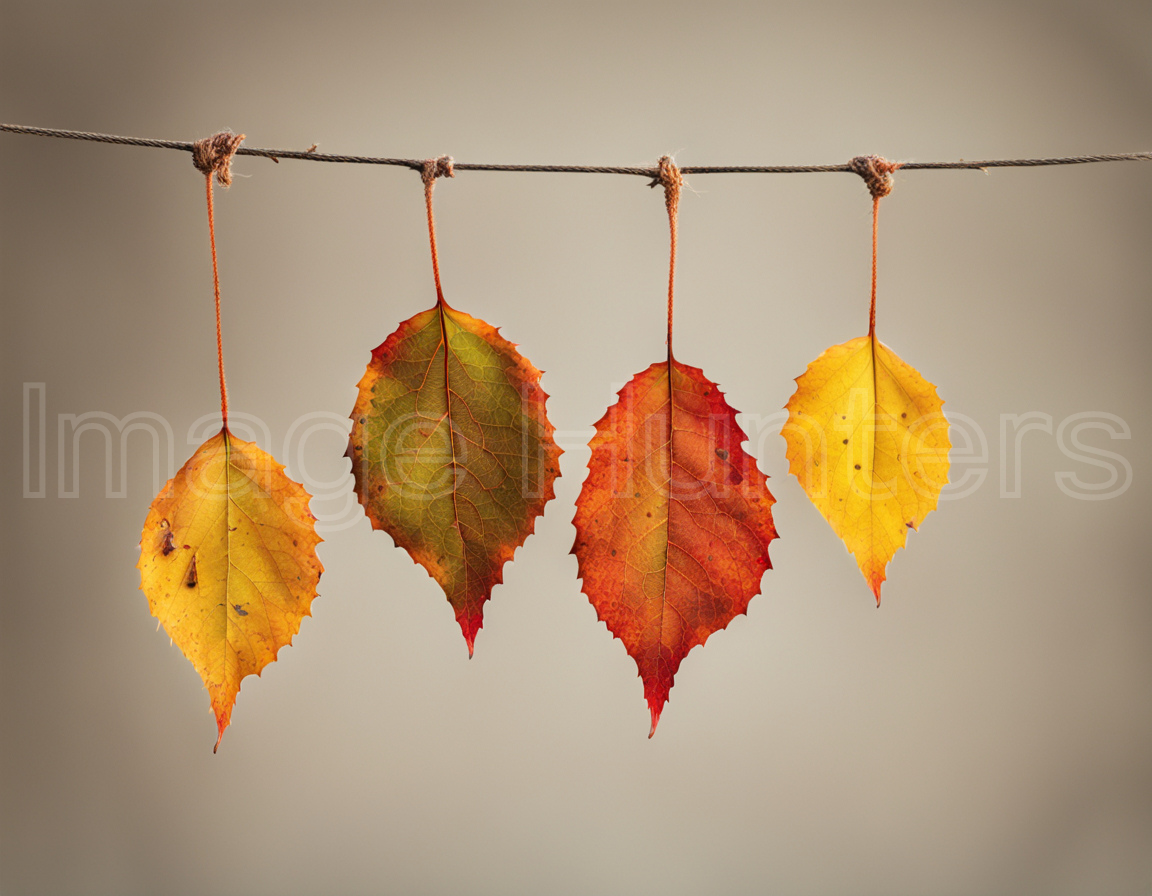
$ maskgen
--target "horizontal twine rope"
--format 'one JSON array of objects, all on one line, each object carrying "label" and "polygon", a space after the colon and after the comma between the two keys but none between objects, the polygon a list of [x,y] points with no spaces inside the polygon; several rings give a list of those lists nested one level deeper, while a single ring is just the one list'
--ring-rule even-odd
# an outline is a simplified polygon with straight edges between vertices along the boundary
[{"label": "horizontal twine rope", "polygon": [[[983,169],[1007,167],[1038,167],[1124,161],[1152,161],[1152,152],[1135,152],[1028,159],[1000,159],[973,161],[902,162],[900,170]],[[384,165],[405,167],[423,174],[425,160],[317,153],[314,145],[307,150],[264,149],[240,146],[234,155],[265,157],[276,162],[282,159],[306,160],[319,162]],[[0,131],[20,134],[193,152],[195,144],[191,142],[120,136],[89,132],[44,128],[0,123]],[[455,162],[452,170],[563,173],[623,174],[656,179],[660,171],[654,167],[467,163]],[[820,173],[839,172],[858,173],[850,163],[830,165],[709,166],[686,166],[679,169],[683,175],[757,173]]]}]

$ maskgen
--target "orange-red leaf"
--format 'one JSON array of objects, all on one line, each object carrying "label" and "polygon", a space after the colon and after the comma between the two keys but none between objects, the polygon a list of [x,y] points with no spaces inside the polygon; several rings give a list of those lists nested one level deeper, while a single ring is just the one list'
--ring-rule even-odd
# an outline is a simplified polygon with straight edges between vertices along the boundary
[{"label": "orange-red leaf", "polygon": [[672,686],[675,673],[687,653],[746,609],[770,563],[767,546],[776,536],[766,478],[742,447],[745,437],[718,388],[697,369],[671,360],[654,364],[633,378],[596,426],[588,475],[577,502],[575,552],[584,590],[599,615],[637,663],[651,715],[651,737]]},{"label": "orange-red leaf", "polygon": [[150,508],[141,536],[140,581],[153,613],[204,680],[218,724],[218,748],[244,676],[259,673],[296,634],[304,616],[308,616],[322,569],[315,547],[322,540],[316,535],[307,492],[283,473],[283,466],[252,443],[240,440],[225,429],[204,443],[159,493]]},{"label": "orange-red leaf", "polygon": [[948,476],[950,443],[947,423],[935,387],[871,334],[828,349],[797,380],[797,390],[786,405],[790,415],[783,431],[791,470],[815,505],[854,556],[879,605],[887,563],[905,542],[907,529],[917,529],[936,504]]},{"label": "orange-red leaf", "polygon": [[440,583],[455,613],[471,654],[492,587],[502,581],[503,566],[534,529],[535,521],[553,496],[560,452],[545,412],[546,395],[539,385],[541,373],[491,326],[441,302],[406,321],[376,349],[359,386],[348,450],[358,496],[374,528],[384,530]]}]

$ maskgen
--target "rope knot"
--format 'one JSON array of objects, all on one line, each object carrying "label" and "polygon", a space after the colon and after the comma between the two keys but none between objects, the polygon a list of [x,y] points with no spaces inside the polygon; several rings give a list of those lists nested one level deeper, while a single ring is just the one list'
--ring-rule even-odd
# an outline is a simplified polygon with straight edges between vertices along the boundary
[{"label": "rope knot", "polygon": [[422,180],[426,186],[430,185],[439,177],[454,178],[453,158],[447,154],[442,156],[425,160],[422,171]]},{"label": "rope knot", "polygon": [[201,173],[210,176],[214,173],[219,183],[224,186],[228,186],[232,183],[231,162],[246,135],[234,134],[229,131],[223,131],[212,136],[193,142],[192,159],[194,165]]},{"label": "rope knot", "polygon": [[849,162],[849,168],[863,178],[874,200],[888,196],[891,192],[894,184],[892,173],[900,167],[901,163],[889,161],[880,156],[872,155],[854,157]]},{"label": "rope knot", "polygon": [[683,178],[679,169],[675,164],[671,156],[665,155],[660,158],[658,162],[657,174],[650,186],[662,185],[664,187],[667,211],[674,217],[677,211],[680,194],[683,184]]}]

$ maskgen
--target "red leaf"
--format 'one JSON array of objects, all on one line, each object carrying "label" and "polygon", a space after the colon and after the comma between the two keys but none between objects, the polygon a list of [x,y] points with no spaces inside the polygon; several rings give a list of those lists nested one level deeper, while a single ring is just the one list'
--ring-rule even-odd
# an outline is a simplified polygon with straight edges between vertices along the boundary
[{"label": "red leaf", "polygon": [[654,364],[633,378],[596,426],[588,475],[577,502],[575,552],[584,590],[600,617],[637,662],[652,720],[651,738],[680,664],[689,651],[746,609],[770,563],[767,546],[776,535],[770,508],[775,501],[753,459],[741,447],[746,438],[720,391],[699,370],[671,360]]}]

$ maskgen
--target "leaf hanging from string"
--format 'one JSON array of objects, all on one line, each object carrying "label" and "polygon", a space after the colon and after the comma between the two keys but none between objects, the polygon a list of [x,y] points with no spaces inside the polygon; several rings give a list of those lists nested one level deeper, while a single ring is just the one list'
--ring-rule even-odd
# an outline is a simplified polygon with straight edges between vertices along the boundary
[{"label": "leaf hanging from string", "polygon": [[230,163],[244,136],[223,132],[194,143],[193,164],[204,175],[213,273],[222,431],[202,445],[153,501],[141,535],[140,580],[151,610],[200,675],[209,693],[218,728],[214,751],[218,749],[244,677],[261,672],[293,638],[311,607],[323,568],[315,552],[319,541],[306,490],[284,474],[282,466],[252,443],[234,437],[228,429],[228,398],[224,371],[221,305],[213,211],[213,177],[226,186],[231,183]]},{"label": "leaf hanging from string", "polygon": [[618,400],[596,425],[588,474],[577,501],[574,548],[583,589],[602,620],[636,661],[650,712],[652,737],[679,667],[686,654],[747,609],[750,599],[759,592],[762,575],[770,566],[768,545],[776,536],[766,478],[742,447],[746,438],[719,389],[698,370],[673,359],[671,343],[680,173],[666,156],[658,166],[665,193],[670,229],[668,308],[668,358],[637,375],[620,391]]},{"label": "leaf hanging from string", "polygon": [[786,441],[791,472],[855,558],[879,605],[886,568],[896,550],[904,546],[908,529],[917,529],[937,503],[948,476],[950,443],[947,424],[936,389],[875,336],[876,305],[877,227],[879,201],[892,190],[892,172],[900,166],[871,155],[853,159],[850,164],[865,180],[873,196],[872,292],[868,335],[828,349],[796,381],[798,387],[786,406],[790,414],[782,433]]},{"label": "leaf hanging from string", "polygon": [[438,300],[434,307],[407,320],[376,349],[358,388],[348,450],[357,494],[374,528],[383,529],[441,584],[466,640],[470,657],[492,588],[502,581],[504,565],[532,531],[547,502],[553,498],[560,454],[545,409],[547,395],[540,386],[541,374],[497,329],[446,304],[441,291],[431,201],[434,177],[451,174],[450,162],[435,159],[426,170],[425,190]]}]

